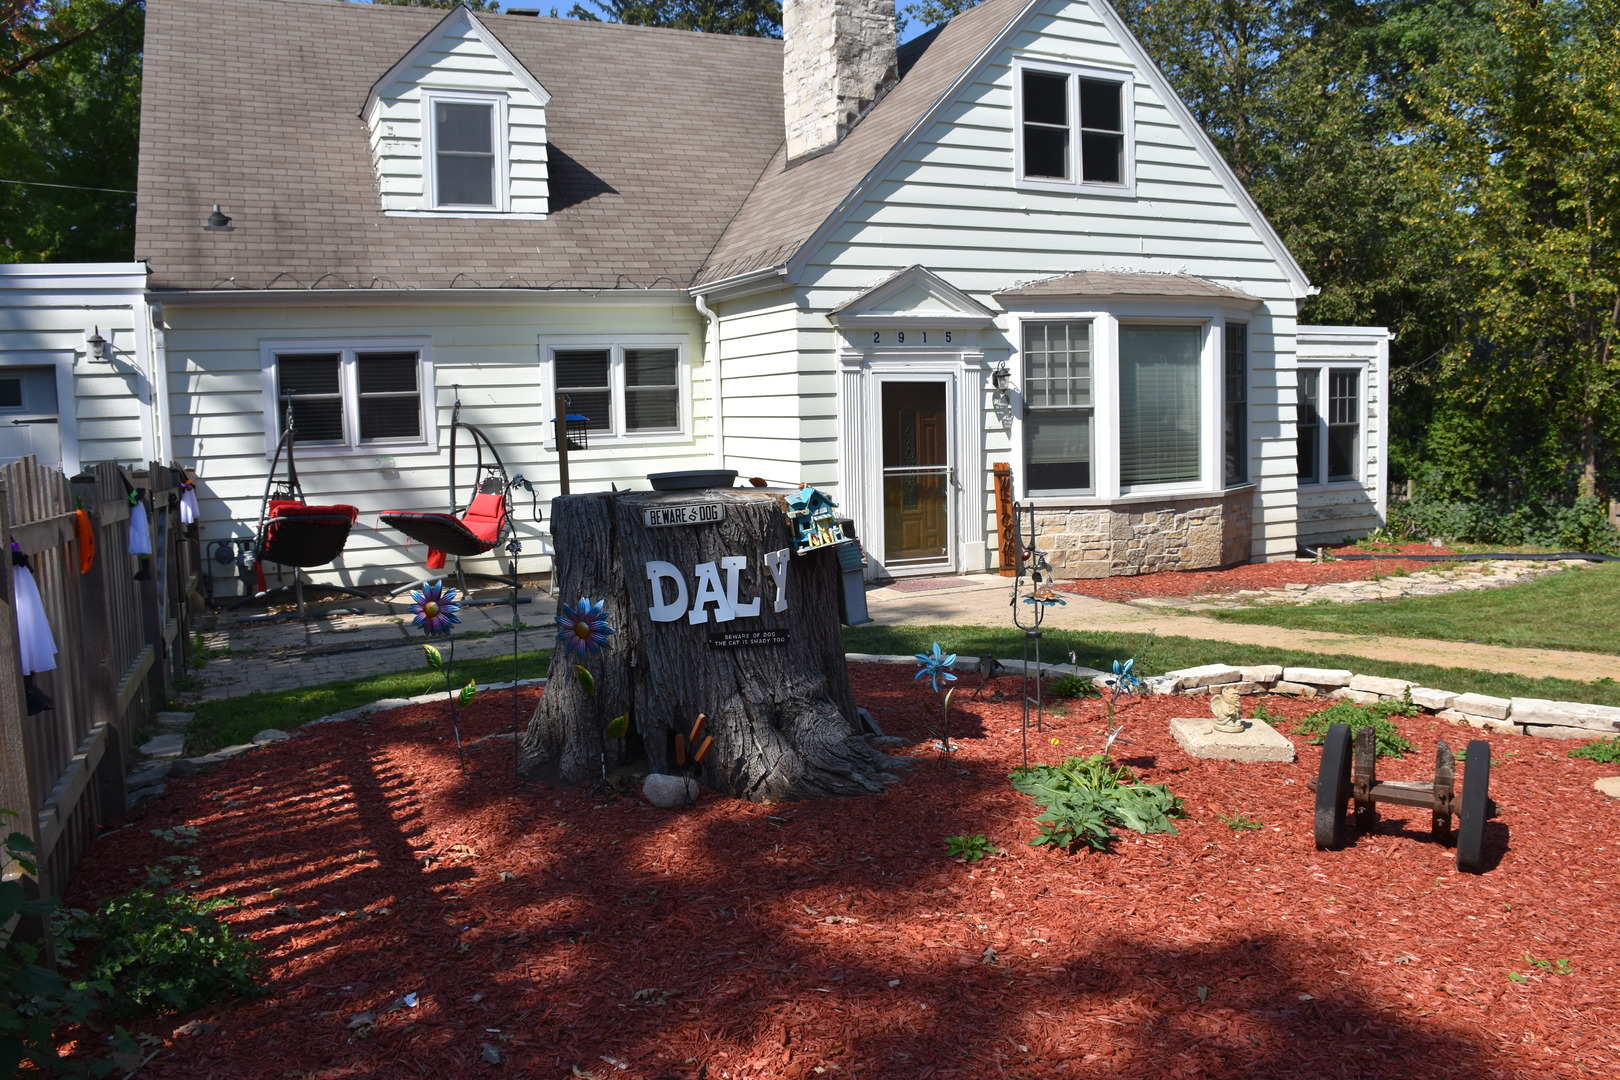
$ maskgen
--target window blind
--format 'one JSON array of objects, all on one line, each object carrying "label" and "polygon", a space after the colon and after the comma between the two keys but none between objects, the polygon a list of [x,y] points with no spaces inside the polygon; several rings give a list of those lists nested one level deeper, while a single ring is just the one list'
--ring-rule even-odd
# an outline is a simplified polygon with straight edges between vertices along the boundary
[{"label": "window blind", "polygon": [[1122,486],[1198,481],[1201,476],[1200,459],[1199,327],[1127,326],[1120,327],[1120,477]]}]

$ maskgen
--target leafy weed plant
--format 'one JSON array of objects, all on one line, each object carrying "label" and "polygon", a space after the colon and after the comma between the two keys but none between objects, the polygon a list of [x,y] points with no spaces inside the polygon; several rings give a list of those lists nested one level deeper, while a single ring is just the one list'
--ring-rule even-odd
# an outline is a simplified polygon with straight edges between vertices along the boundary
[{"label": "leafy weed plant", "polygon": [[1317,746],[1324,742],[1328,728],[1333,724],[1344,723],[1351,727],[1352,737],[1360,728],[1371,727],[1376,730],[1376,752],[1378,757],[1402,757],[1414,747],[1388,718],[1394,715],[1413,716],[1417,710],[1408,692],[1399,700],[1382,701],[1362,706],[1344,700],[1305,718],[1294,728],[1294,733],[1313,736],[1309,741]]},{"label": "leafy weed plant", "polygon": [[1592,740],[1574,748],[1567,753],[1569,757],[1586,759],[1602,763],[1620,763],[1620,736],[1611,738]]},{"label": "leafy weed plant", "polygon": [[967,862],[977,862],[992,854],[1000,854],[1001,850],[989,841],[983,833],[970,835],[962,834],[949,837],[944,842],[947,856]]},{"label": "leafy weed plant", "polygon": [[1089,679],[1085,679],[1073,674],[1066,674],[1050,682],[1050,692],[1054,698],[1069,700],[1100,696],[1100,692]]},{"label": "leafy weed plant", "polygon": [[1259,830],[1263,828],[1263,824],[1258,819],[1242,814],[1227,815],[1216,812],[1215,818],[1234,832]]},{"label": "leafy weed plant", "polygon": [[1129,768],[1114,764],[1106,755],[1098,754],[1085,758],[1071,757],[1056,765],[1033,765],[1016,769],[1009,777],[1013,789],[1030,796],[1043,811],[1036,818],[1041,833],[1029,843],[1033,846],[1050,845],[1067,852],[1081,843],[1097,851],[1107,851],[1115,839],[1114,828],[1121,827],[1144,833],[1176,833],[1170,818],[1186,816],[1181,799],[1172,795],[1166,786],[1141,783]]}]

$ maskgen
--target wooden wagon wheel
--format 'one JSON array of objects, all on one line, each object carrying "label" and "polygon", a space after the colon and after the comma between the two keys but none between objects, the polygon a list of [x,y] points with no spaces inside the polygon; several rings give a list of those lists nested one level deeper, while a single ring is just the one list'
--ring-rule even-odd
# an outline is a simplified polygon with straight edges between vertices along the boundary
[{"label": "wooden wagon wheel", "polygon": [[1485,821],[1491,816],[1492,807],[1488,795],[1491,761],[1490,744],[1483,740],[1471,740],[1467,748],[1467,765],[1458,832],[1456,864],[1460,871],[1480,874],[1484,870],[1482,852]]},{"label": "wooden wagon wheel", "polygon": [[1315,845],[1320,850],[1336,850],[1340,847],[1346,815],[1346,805],[1350,791],[1351,769],[1351,747],[1350,728],[1344,724],[1332,724],[1326,734],[1316,792],[1315,821]]}]

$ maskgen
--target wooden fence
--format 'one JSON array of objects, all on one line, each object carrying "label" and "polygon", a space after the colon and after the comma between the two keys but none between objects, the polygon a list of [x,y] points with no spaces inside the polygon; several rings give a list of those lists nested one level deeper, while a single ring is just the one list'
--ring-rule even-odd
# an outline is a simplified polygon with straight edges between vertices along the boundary
[{"label": "wooden fence", "polygon": [[[99,825],[126,810],[125,778],[131,744],[188,669],[192,629],[188,597],[196,583],[200,557],[194,527],[180,524],[181,470],[154,463],[144,470],[130,470],[106,462],[70,479],[28,458],[0,467],[0,552],[8,543],[28,559],[57,646],[56,669],[30,676],[34,689],[51,700],[51,707],[29,715],[18,643],[15,568],[11,559],[0,576],[0,807],[19,814],[5,826],[33,837],[40,865],[39,891],[58,895]],[[147,492],[152,555],[142,560],[130,554],[131,490]],[[88,512],[94,531],[95,561],[83,573],[75,510]]]}]

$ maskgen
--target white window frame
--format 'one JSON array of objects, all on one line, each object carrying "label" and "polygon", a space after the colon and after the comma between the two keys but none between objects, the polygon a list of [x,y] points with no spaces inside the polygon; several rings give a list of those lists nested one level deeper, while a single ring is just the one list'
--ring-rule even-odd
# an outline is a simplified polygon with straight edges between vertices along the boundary
[{"label": "white window frame", "polygon": [[[1296,465],[1296,479],[1299,488],[1315,491],[1341,489],[1357,489],[1365,486],[1367,473],[1368,403],[1368,366],[1364,363],[1328,361],[1308,361],[1297,365],[1295,406],[1296,440],[1297,445],[1299,416],[1297,412],[1298,372],[1315,371],[1318,377],[1319,421],[1317,428],[1317,446],[1320,476],[1315,482],[1298,478]],[[1356,441],[1351,455],[1355,470],[1350,478],[1329,479],[1329,445],[1331,378],[1332,372],[1350,372],[1356,378]]]},{"label": "white window frame", "polygon": [[[260,351],[266,458],[273,457],[281,435],[278,402],[277,356],[338,353],[340,357],[339,387],[342,401],[344,437],[341,442],[298,442],[297,455],[306,458],[406,451],[434,452],[438,445],[437,409],[430,338],[415,337],[363,339],[284,339],[260,341]],[[400,352],[417,351],[421,436],[414,439],[371,440],[361,443],[359,436],[357,354],[364,352]]]},{"label": "white window frame", "polygon": [[[507,111],[508,99],[506,94],[463,91],[425,90],[421,94],[424,210],[449,215],[477,216],[510,213],[510,142]],[[492,107],[492,146],[494,154],[494,204],[489,206],[466,204],[441,204],[437,193],[437,169],[436,126],[434,120],[435,105],[441,103],[487,105]]]},{"label": "white window frame", "polygon": [[[1092,67],[1018,57],[1012,64],[1013,131],[1013,169],[1016,187],[1025,190],[1135,197],[1136,187],[1134,76],[1128,71]],[[1024,176],[1024,123],[1023,74],[1026,70],[1067,77],[1067,113],[1069,120],[1069,177],[1065,179]],[[1121,89],[1122,128],[1123,140],[1122,183],[1087,182],[1081,179],[1080,79],[1089,79],[1117,83]]]},{"label": "white window frame", "polygon": [[[1098,344],[1099,328],[1096,319],[1083,317],[1061,317],[1047,318],[1030,315],[1020,319],[1017,325],[1017,345],[1013,351],[1018,389],[1015,414],[1019,421],[1018,451],[1019,459],[1019,475],[1025,478],[1026,496],[1040,498],[1095,497],[1099,482],[1098,440],[1099,423],[1098,382]],[[1090,419],[1088,434],[1089,444],[1090,486],[1058,489],[1039,489],[1038,493],[1031,493],[1027,481],[1029,473],[1027,434],[1023,427],[1032,408],[1023,397],[1024,381],[1027,377],[1023,358],[1025,335],[1029,323],[1087,324],[1090,365],[1090,403],[1082,408],[1089,409]]]},{"label": "white window frame", "polygon": [[[589,448],[594,451],[598,446],[648,445],[688,443],[692,440],[692,389],[689,341],[685,335],[653,335],[626,334],[547,337],[540,340],[542,411],[546,417],[544,445],[547,450],[556,450],[556,428],[552,422],[558,383],[554,356],[556,352],[577,349],[603,349],[609,352],[609,386],[611,414],[607,431],[591,430],[588,435]],[[677,353],[678,430],[628,434],[625,428],[625,410],[624,353],[627,348],[674,348]]]},{"label": "white window frame", "polygon": [[[1009,365],[1014,377],[1011,395],[1014,421],[1012,455],[1019,496],[1035,506],[1071,506],[1104,505],[1120,501],[1212,495],[1253,483],[1225,484],[1224,462],[1224,327],[1229,322],[1248,324],[1251,372],[1256,315],[1228,312],[1227,305],[1180,304],[1130,301],[1106,307],[1067,308],[1048,303],[1014,311],[1009,317]],[[1120,326],[1190,326],[1200,330],[1199,362],[1200,474],[1198,481],[1124,486],[1121,482],[1120,367]],[[1078,322],[1092,323],[1092,491],[1029,490],[1023,420],[1025,405],[1022,391],[1024,322]]]}]

